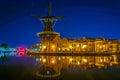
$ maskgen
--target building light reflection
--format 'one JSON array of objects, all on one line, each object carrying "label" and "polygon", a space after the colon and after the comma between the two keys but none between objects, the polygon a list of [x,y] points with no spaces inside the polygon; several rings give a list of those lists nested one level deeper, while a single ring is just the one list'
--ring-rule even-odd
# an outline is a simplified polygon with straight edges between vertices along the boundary
[{"label": "building light reflection", "polygon": [[44,64],[46,61],[46,59],[43,59]]},{"label": "building light reflection", "polygon": [[58,57],[58,60],[61,60],[61,57]]},{"label": "building light reflection", "polygon": [[56,61],[52,60],[52,64],[56,63],[54,62]]},{"label": "building light reflection", "polygon": [[80,63],[78,60],[77,64],[79,65]]},{"label": "building light reflection", "polygon": [[83,59],[83,62],[86,63],[87,63],[87,59]]}]

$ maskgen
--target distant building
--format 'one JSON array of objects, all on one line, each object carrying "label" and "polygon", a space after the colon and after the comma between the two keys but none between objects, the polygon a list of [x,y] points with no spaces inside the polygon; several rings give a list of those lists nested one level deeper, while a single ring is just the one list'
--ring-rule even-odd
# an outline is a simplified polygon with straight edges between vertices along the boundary
[{"label": "distant building", "polygon": [[59,37],[57,37],[52,40],[54,41],[49,41],[49,42],[47,41],[39,43],[36,43],[41,45],[36,46],[38,45],[35,45],[31,46],[31,53],[32,51],[35,52],[120,52],[120,41],[118,40],[114,40],[106,39],[101,37],[96,39],[94,38],[88,38],[86,37],[78,39],[74,39],[62,38],[62,39]]},{"label": "distant building", "polygon": [[5,56],[5,55],[8,56],[12,56],[17,55],[18,52],[16,48],[6,48],[0,47],[0,57]]}]

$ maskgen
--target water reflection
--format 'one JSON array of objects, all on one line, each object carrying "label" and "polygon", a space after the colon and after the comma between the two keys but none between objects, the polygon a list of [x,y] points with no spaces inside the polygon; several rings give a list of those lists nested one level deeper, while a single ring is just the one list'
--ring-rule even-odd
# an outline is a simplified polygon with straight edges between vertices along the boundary
[{"label": "water reflection", "polygon": [[110,56],[34,56],[36,57],[36,61],[40,63],[40,65],[41,63],[40,68],[36,74],[38,75],[36,76],[45,77],[52,77],[50,76],[55,77],[60,75],[61,68],[62,69],[77,68],[79,68],[81,70],[86,70],[94,68],[107,69],[107,67],[114,66],[118,66],[116,67],[120,66],[120,56],[118,55],[112,55]]}]

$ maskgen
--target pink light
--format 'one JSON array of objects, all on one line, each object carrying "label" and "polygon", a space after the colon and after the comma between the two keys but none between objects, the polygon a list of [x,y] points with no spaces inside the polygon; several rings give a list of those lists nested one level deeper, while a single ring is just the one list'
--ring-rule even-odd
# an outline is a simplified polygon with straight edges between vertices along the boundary
[{"label": "pink light", "polygon": [[26,48],[18,48],[18,55],[25,55],[26,51]]}]

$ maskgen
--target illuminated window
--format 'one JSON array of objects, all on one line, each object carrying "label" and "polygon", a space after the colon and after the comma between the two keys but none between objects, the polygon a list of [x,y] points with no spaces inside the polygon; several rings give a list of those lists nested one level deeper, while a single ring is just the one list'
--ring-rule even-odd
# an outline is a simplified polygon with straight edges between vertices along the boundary
[{"label": "illuminated window", "polygon": [[72,46],[69,47],[72,48]]},{"label": "illuminated window", "polygon": [[79,45],[78,43],[77,47],[81,46]]},{"label": "illuminated window", "polygon": [[87,46],[88,45],[83,45],[82,48],[86,48]]},{"label": "illuminated window", "polygon": [[87,59],[83,59],[83,62],[86,63],[87,63]]}]

